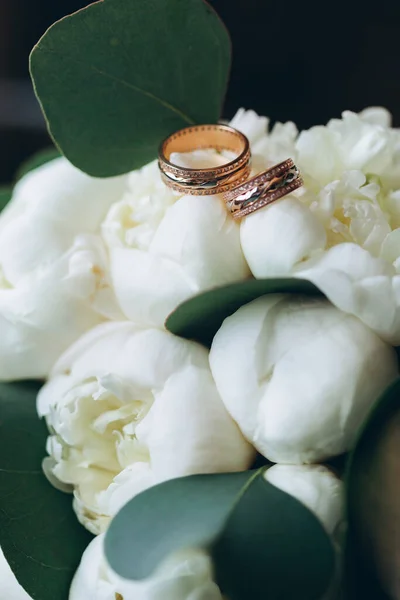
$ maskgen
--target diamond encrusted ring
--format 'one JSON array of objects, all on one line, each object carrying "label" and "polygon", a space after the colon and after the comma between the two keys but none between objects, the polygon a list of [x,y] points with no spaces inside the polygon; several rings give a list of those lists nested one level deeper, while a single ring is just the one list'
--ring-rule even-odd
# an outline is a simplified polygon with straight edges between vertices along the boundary
[{"label": "diamond encrusted ring", "polygon": [[[250,174],[250,164],[251,156],[249,142],[246,136],[232,127],[219,125],[207,125],[191,126],[180,130],[165,139],[160,146],[158,161],[163,181],[169,187],[181,193],[197,195],[211,195],[226,192],[246,181]],[[171,154],[175,152],[182,153],[205,148],[211,148],[218,151],[229,150],[237,156],[222,166],[198,169],[180,167],[170,162]]]},{"label": "diamond encrusted ring", "polygon": [[289,159],[267,170],[250,179],[245,183],[239,185],[224,194],[224,199],[228,208],[236,220],[260,209],[295,190],[303,185],[303,181],[297,168],[292,160]]}]

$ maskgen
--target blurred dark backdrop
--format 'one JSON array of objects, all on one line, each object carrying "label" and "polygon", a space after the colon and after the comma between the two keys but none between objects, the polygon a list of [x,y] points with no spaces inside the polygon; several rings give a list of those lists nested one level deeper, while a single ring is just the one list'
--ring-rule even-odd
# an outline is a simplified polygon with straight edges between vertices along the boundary
[{"label": "blurred dark backdrop", "polygon": [[[369,105],[384,105],[393,112],[395,125],[400,125],[400,69],[399,52],[400,26],[400,0],[382,0],[378,3],[354,0],[323,2],[284,0],[280,2],[263,0],[210,0],[230,30],[233,43],[233,70],[225,108],[225,116],[230,117],[239,106],[252,108],[274,120],[294,120],[300,128],[326,122],[330,117],[339,116],[343,109],[359,110]],[[32,47],[49,25],[59,18],[88,4],[90,0],[0,0],[0,184],[11,180],[19,163],[31,153],[49,144],[39,109],[34,100],[28,73],[28,56]]]}]

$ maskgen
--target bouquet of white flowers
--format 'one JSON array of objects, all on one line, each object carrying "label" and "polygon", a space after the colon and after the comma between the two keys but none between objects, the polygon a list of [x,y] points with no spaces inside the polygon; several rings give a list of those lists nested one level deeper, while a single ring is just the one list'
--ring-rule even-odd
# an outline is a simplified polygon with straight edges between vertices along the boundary
[{"label": "bouquet of white flowers", "polygon": [[56,147],[24,165],[13,188],[1,190],[0,255],[0,600],[311,600],[400,598],[396,559],[400,544],[396,534],[400,387],[397,347],[400,342],[400,134],[383,108],[369,108],[300,132],[292,122],[270,126],[267,118],[241,108],[229,123],[219,120],[230,64],[230,39],[220,19],[203,0],[101,0],[51,26],[32,52],[30,73]]}]

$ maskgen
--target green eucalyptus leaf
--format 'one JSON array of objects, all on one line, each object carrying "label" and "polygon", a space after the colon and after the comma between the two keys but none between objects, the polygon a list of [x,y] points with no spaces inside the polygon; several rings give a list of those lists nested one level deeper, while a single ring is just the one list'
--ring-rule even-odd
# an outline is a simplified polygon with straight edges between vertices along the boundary
[{"label": "green eucalyptus leaf", "polygon": [[59,157],[60,157],[60,153],[55,147],[49,147],[51,148],[46,148],[39,151],[30,157],[25,161],[21,165],[18,170],[16,176],[17,181],[30,172],[51,161]]},{"label": "green eucalyptus leaf", "polygon": [[215,288],[192,297],[178,306],[167,319],[165,325],[170,332],[187,339],[193,339],[210,347],[213,338],[225,319],[238,310],[241,306],[250,302],[263,295],[279,293],[284,293],[321,296],[323,294],[311,283],[305,280],[290,278],[251,279]]},{"label": "green eucalyptus leaf", "polygon": [[13,190],[11,186],[9,187],[0,187],[0,212],[2,211],[11,199],[13,191]]},{"label": "green eucalyptus leaf", "polygon": [[300,599],[319,600],[329,587],[334,571],[335,559],[331,541],[313,514],[290,495],[286,494],[260,477],[255,478],[231,513],[224,528],[216,542],[213,552],[217,580],[227,597],[231,600]]},{"label": "green eucalyptus leaf", "polygon": [[38,418],[36,410],[36,397],[40,384],[31,382],[0,384],[0,545],[16,577],[25,590],[36,600],[67,600],[71,580],[83,552],[92,537],[78,522],[72,508],[71,496],[57,491],[46,480],[41,467],[48,432],[44,423]]},{"label": "green eucalyptus leaf", "polygon": [[107,558],[112,568],[123,577],[134,580],[149,577],[168,555],[183,549],[199,547],[208,549],[214,560],[216,579],[222,590],[232,600],[283,600],[304,598],[318,600],[327,589],[333,576],[335,561],[334,551],[330,539],[316,517],[299,502],[266,481],[263,476],[264,469],[239,473],[197,475],[172,480],[153,487],[134,498],[126,504],[113,520],[106,535],[105,548]]},{"label": "green eucalyptus leaf", "polygon": [[160,141],[175,130],[196,123],[214,123],[219,119],[230,70],[230,40],[226,29],[212,8],[202,0],[103,0],[55,23],[40,40],[31,55],[31,72],[36,92],[48,123],[51,135],[62,152],[77,167],[94,176],[113,176],[138,168],[155,158]]},{"label": "green eucalyptus leaf", "polygon": [[357,442],[349,460],[346,478],[349,527],[347,545],[347,582],[349,598],[372,598],[376,600],[386,600],[390,598],[400,598],[400,538],[398,526],[400,519],[400,378],[390,386],[378,401],[361,431]]}]

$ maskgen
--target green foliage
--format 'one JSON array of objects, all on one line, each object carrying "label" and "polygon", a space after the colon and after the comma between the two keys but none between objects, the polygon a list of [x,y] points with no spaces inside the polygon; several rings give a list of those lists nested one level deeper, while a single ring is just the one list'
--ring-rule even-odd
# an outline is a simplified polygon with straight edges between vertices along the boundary
[{"label": "green foliage", "polygon": [[[230,37],[213,9],[202,0],[102,0],[54,24],[41,39],[31,54],[31,72],[36,92],[57,148],[77,167],[93,176],[106,177],[137,169],[156,157],[158,145],[165,136],[189,124],[218,122],[230,70]],[[133,498],[114,519],[106,537],[106,553],[111,566],[128,580],[148,577],[171,552],[190,547],[207,547],[214,560],[217,582],[230,600],[319,600],[328,588],[336,566],[331,541],[318,520],[299,502],[265,481],[262,469],[240,473],[200,475],[167,481]],[[0,544],[19,582],[35,600],[66,600],[73,573],[91,536],[79,524],[72,510],[71,497],[54,489],[45,479],[41,467],[47,434],[46,425],[37,418],[35,402],[38,383],[0,384]],[[349,531],[347,548],[348,588],[351,597],[384,600],[394,594],[397,578],[398,536],[396,526],[399,519],[400,382],[396,382],[382,397],[361,435],[350,460],[347,476]],[[183,303],[167,318],[166,327],[174,334],[209,345],[225,318],[250,301],[267,294],[284,293],[322,296],[321,292],[307,280],[285,279],[252,279],[207,291]],[[56,150],[42,152],[20,168],[18,178],[58,155]],[[12,189],[0,189],[0,211],[10,199]]]},{"label": "green foliage", "polygon": [[35,600],[67,600],[71,580],[83,552],[91,537],[79,523],[72,509],[72,497],[56,490],[48,483],[40,467],[45,451],[47,432],[46,424],[39,420],[36,410],[36,395],[40,384],[31,382],[0,384],[0,545],[19,582]]},{"label": "green foliage", "polygon": [[334,552],[329,537],[315,516],[299,502],[266,481],[263,476],[263,469],[238,473],[191,476],[172,480],[153,487],[134,498],[115,517],[106,535],[106,554],[111,567],[123,577],[130,579],[142,579],[149,576],[169,554],[187,548],[206,547],[213,557],[217,581],[230,600],[285,600],[303,598],[318,600],[328,587],[334,572]]},{"label": "green foliage", "polygon": [[400,379],[389,387],[376,404],[360,433],[359,438],[349,460],[347,475],[347,500],[349,527],[347,549],[347,589],[349,598],[372,598],[376,600],[385,600],[398,597],[399,548],[400,549],[398,525],[400,518],[400,479],[399,475],[400,455]]},{"label": "green foliage", "polygon": [[212,8],[201,0],[103,0],[55,23],[40,40],[31,55],[31,72],[36,92],[48,122],[50,132],[61,151],[77,167],[94,176],[109,176],[124,173],[142,166],[156,157],[158,146],[163,138],[178,129],[194,123],[214,123],[219,119],[230,70],[230,42],[228,33]]},{"label": "green foliage", "polygon": [[12,196],[12,188],[11,186],[9,187],[0,187],[0,212],[3,210],[10,200]]},{"label": "green foliage", "polygon": [[250,302],[261,296],[268,294],[285,293],[322,296],[321,292],[310,282],[299,279],[292,279],[279,278],[275,279],[251,279],[215,288],[197,295],[184,302],[173,311],[166,321],[166,328],[171,332],[182,337],[195,340],[209,347],[213,338],[225,319],[239,309],[242,305]]}]

